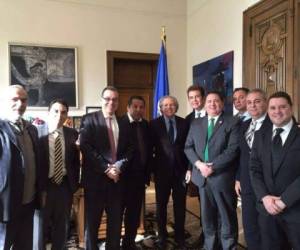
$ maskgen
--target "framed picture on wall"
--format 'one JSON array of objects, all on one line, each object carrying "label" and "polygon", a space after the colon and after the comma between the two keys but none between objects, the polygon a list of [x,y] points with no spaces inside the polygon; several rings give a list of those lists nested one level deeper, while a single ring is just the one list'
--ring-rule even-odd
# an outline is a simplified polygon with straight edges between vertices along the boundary
[{"label": "framed picture on wall", "polygon": [[9,43],[9,84],[12,85],[18,84],[23,86],[28,92],[28,107],[34,109],[46,108],[53,99],[60,98],[65,99],[71,108],[78,108],[78,92],[77,69],[77,49],[68,47],[40,46],[41,45],[19,44]]},{"label": "framed picture on wall", "polygon": [[99,106],[86,106],[86,113],[90,113],[100,111],[101,109],[101,107]]}]

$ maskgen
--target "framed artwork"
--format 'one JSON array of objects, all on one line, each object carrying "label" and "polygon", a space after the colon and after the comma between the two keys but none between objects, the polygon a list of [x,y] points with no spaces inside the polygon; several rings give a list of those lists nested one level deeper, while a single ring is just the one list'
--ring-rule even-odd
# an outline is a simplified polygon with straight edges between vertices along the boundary
[{"label": "framed artwork", "polygon": [[15,44],[9,43],[9,84],[12,85],[18,84],[23,86],[28,92],[28,108],[39,109],[48,107],[48,106],[53,99],[60,98],[65,99],[71,108],[78,108],[78,93],[77,70],[77,52],[76,48],[33,45]]},{"label": "framed artwork", "polygon": [[99,106],[86,106],[86,113],[90,113],[100,111],[101,109],[101,107]]},{"label": "framed artwork", "polygon": [[232,100],[233,90],[233,67],[234,51],[229,52],[216,57],[209,60],[193,66],[193,84],[202,86],[205,90],[206,93],[213,90],[218,91],[224,96],[225,100],[225,112],[232,114],[233,110]]}]

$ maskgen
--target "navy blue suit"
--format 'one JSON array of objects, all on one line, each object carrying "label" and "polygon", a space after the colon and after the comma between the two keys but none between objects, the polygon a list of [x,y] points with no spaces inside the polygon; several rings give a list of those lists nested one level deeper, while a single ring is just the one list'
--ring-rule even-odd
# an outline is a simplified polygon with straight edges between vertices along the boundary
[{"label": "navy blue suit", "polygon": [[[251,119],[241,123],[240,129],[239,138],[239,144],[240,154],[238,167],[236,179],[240,182],[241,188],[242,210],[242,215],[244,231],[245,239],[249,250],[257,250],[261,249],[261,240],[259,227],[258,222],[258,213],[256,209],[256,200],[250,179],[249,161],[250,157],[251,149],[247,143],[245,138],[245,134],[250,126]],[[262,124],[260,129],[263,129],[271,124],[268,116],[267,115]]]},{"label": "navy blue suit", "polygon": [[83,158],[82,179],[85,195],[85,237],[87,250],[98,250],[97,243],[98,230],[103,211],[105,209],[107,216],[106,249],[113,250],[119,250],[120,246],[120,240],[122,216],[122,195],[124,184],[123,174],[132,156],[133,148],[129,131],[129,126],[123,123],[118,120],[119,134],[117,149],[117,161],[123,160],[123,164],[121,168],[121,179],[116,183],[107,176],[105,172],[111,162],[111,151],[108,132],[106,122],[104,117],[102,111],[86,114],[82,119],[80,139],[80,146]]},{"label": "navy blue suit", "polygon": [[14,249],[30,250],[32,249],[33,227],[33,213],[34,209],[38,204],[38,192],[39,190],[37,181],[39,180],[39,158],[37,134],[36,128],[32,125],[23,120],[25,130],[27,130],[31,140],[34,152],[36,177],[36,199],[28,204],[22,204],[24,185],[24,166],[23,153],[18,142],[17,137],[11,125],[6,121],[0,119],[0,248],[5,250],[10,248],[14,243]]},{"label": "navy blue suit", "polygon": [[[299,165],[300,159],[300,128],[294,123],[282,148],[276,156],[278,157],[276,162],[272,162],[272,125],[265,129],[261,129],[255,134],[255,138],[252,149],[249,164],[251,181],[254,192],[257,199],[257,208],[259,212],[259,222],[262,238],[262,249],[268,249],[277,250],[288,249],[286,238],[293,249],[300,250],[300,194],[299,190],[300,184],[300,169]],[[282,212],[274,216],[269,214],[266,210],[261,199],[267,195],[273,195],[281,198],[286,207]]]},{"label": "navy blue suit", "polygon": [[174,206],[175,228],[175,239],[179,245],[184,244],[184,229],[186,200],[186,194],[185,175],[188,168],[188,162],[184,152],[184,147],[186,138],[188,131],[188,125],[185,119],[175,116],[177,135],[173,144],[170,142],[164,118],[163,116],[151,121],[150,124],[151,137],[154,156],[152,164],[155,180],[155,184],[157,207],[157,215],[159,236],[162,241],[165,241],[167,236],[166,226],[167,214],[167,206],[172,189],[172,195]]}]

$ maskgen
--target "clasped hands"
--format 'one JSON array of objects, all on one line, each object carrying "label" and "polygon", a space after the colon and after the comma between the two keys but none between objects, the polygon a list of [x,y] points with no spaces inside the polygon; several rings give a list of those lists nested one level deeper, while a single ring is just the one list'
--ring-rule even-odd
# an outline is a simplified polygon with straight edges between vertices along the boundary
[{"label": "clasped hands", "polygon": [[120,172],[119,168],[118,168],[113,164],[108,164],[108,168],[106,169],[105,174],[116,183],[119,181],[120,176]]},{"label": "clasped hands", "polygon": [[263,204],[268,213],[272,215],[276,215],[282,212],[286,207],[285,203],[281,200],[281,197],[269,195],[267,195],[262,198],[262,200]]},{"label": "clasped hands", "polygon": [[206,163],[202,162],[199,160],[195,162],[195,165],[197,169],[201,172],[202,176],[206,178],[210,176],[214,171],[212,167],[214,165],[211,163]]}]

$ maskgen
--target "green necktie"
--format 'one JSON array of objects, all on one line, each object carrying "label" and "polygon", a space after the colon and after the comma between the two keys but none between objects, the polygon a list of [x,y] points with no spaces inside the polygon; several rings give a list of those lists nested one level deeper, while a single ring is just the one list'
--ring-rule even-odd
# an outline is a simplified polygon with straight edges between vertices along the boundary
[{"label": "green necktie", "polygon": [[204,155],[204,161],[207,162],[209,161],[208,143],[209,140],[212,135],[214,127],[214,118],[211,118],[207,129],[207,138],[205,150]]}]

